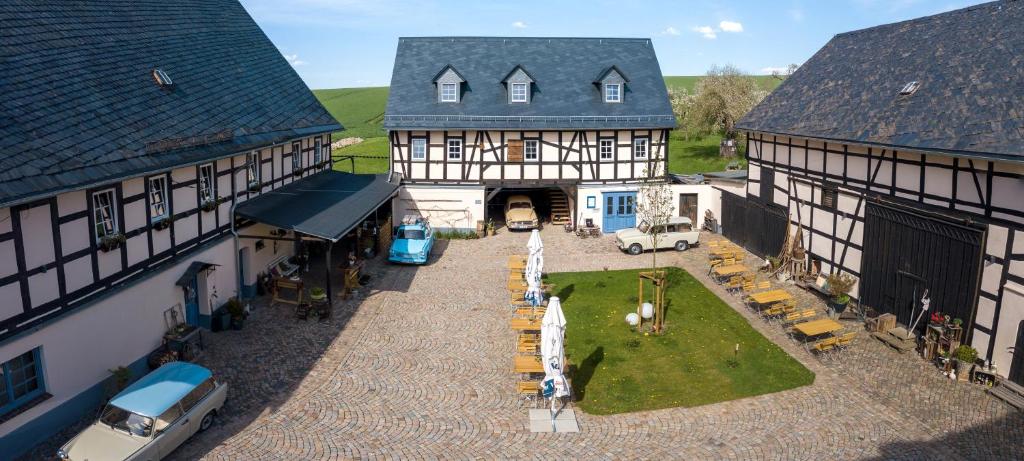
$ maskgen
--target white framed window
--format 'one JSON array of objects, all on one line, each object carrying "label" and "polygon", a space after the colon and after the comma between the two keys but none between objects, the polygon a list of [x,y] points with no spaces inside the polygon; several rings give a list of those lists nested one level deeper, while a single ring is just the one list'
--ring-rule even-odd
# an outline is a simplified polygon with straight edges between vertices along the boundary
[{"label": "white framed window", "polygon": [[413,138],[411,145],[411,160],[426,160],[427,140],[423,138]]},{"label": "white framed window", "polygon": [[649,140],[646,138],[635,138],[634,141],[634,157],[637,159],[648,159],[648,154]]},{"label": "white framed window", "polygon": [[167,177],[163,175],[148,178],[149,184],[150,214],[150,219],[152,223],[168,217],[167,196]]},{"label": "white framed window", "polygon": [[198,183],[201,203],[213,202],[216,198],[215,181],[213,163],[201,165],[199,169],[199,181]]},{"label": "white framed window", "polygon": [[539,149],[540,149],[538,140],[524,140],[524,160],[529,161],[537,161],[539,158]]},{"label": "white framed window", "polygon": [[610,160],[614,159],[614,140],[608,139],[603,139],[599,141],[599,156],[600,160]]},{"label": "white framed window", "polygon": [[511,102],[528,102],[528,83],[511,83]]},{"label": "white framed window", "polygon": [[292,168],[293,172],[302,169],[301,146],[301,142],[293,142],[291,147],[292,161]]},{"label": "white framed window", "polygon": [[257,187],[261,184],[260,177],[261,163],[259,151],[255,151],[248,154],[247,169],[247,183],[249,187]]},{"label": "white framed window", "polygon": [[448,139],[447,142],[447,155],[449,160],[461,160],[462,152],[462,139]]},{"label": "white framed window", "polygon": [[105,237],[114,235],[118,233],[115,196],[113,188],[106,190],[93,193],[93,213],[96,236],[97,240]]},{"label": "white framed window", "polygon": [[441,83],[441,102],[457,102],[458,94],[458,83]]},{"label": "white framed window", "polygon": [[605,91],[605,102],[614,103],[621,102],[621,84],[614,84],[610,83],[604,85]]},{"label": "white framed window", "polygon": [[322,150],[323,150],[322,142],[320,138],[316,138],[314,142],[314,159],[313,161],[314,165],[318,165],[322,162],[323,158],[323,154]]}]

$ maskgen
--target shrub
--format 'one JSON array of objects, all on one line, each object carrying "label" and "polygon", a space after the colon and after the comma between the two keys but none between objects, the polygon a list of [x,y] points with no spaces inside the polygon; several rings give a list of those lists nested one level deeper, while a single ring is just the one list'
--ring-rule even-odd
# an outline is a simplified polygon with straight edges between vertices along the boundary
[{"label": "shrub", "polygon": [[435,239],[451,240],[474,239],[478,239],[479,237],[475,232],[455,230],[447,230],[443,231],[435,231]]},{"label": "shrub", "polygon": [[977,358],[978,354],[977,350],[970,346],[966,345],[962,345],[957,348],[955,352],[955,356],[958,361],[963,364],[970,364],[974,363]]},{"label": "shrub", "polygon": [[841,273],[836,273],[828,275],[827,279],[829,293],[837,303],[845,303],[849,301],[849,293],[853,286],[857,280],[852,275]]}]

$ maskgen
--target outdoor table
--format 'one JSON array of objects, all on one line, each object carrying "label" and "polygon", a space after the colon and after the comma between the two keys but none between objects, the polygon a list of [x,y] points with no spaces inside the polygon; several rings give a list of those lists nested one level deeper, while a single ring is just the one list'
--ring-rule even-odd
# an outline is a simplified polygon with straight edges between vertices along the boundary
[{"label": "outdoor table", "polygon": [[786,290],[776,289],[775,290],[765,291],[750,295],[750,299],[757,304],[769,304],[787,300],[793,298]]},{"label": "outdoor table", "polygon": [[744,265],[740,264],[734,264],[725,266],[722,265],[714,267],[713,272],[718,276],[729,276],[739,274],[750,270]]},{"label": "outdoor table", "polygon": [[535,355],[518,355],[514,357],[514,371],[517,373],[540,373],[544,372],[543,366],[540,357]]},{"label": "outdoor table", "polygon": [[742,251],[738,248],[720,248],[709,251],[709,256],[713,258],[718,257],[727,257],[734,256],[740,253]]},{"label": "outdoor table", "polygon": [[541,330],[541,319],[537,318],[514,318],[510,320],[510,325],[513,330],[527,331],[534,330]]},{"label": "outdoor table", "polygon": [[842,330],[843,326],[839,323],[831,319],[822,319],[799,323],[794,326],[795,330],[801,333],[806,337],[811,337]]}]

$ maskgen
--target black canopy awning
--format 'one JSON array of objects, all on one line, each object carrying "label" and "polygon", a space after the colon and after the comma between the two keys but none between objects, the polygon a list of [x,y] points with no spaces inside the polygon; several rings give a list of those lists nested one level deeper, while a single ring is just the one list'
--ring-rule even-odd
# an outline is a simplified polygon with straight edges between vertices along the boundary
[{"label": "black canopy awning", "polygon": [[216,264],[197,261],[193,261],[186,270],[175,283],[177,286],[186,287],[190,284],[197,274],[212,267],[219,266]]},{"label": "black canopy awning", "polygon": [[399,188],[399,179],[397,175],[390,182],[388,174],[372,175],[326,171],[299,180],[249,200],[237,206],[235,213],[241,217],[283,229],[336,242],[365,219],[371,213],[394,196]]}]

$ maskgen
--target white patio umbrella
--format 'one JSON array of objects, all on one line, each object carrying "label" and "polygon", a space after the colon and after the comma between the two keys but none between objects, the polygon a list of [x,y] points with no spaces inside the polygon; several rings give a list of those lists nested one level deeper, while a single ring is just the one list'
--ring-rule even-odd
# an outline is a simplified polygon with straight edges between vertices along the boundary
[{"label": "white patio umbrella", "polygon": [[564,346],[564,340],[565,320],[558,297],[551,297],[541,323],[541,357],[545,375],[543,382],[546,395],[549,386],[554,389],[551,395],[551,410],[552,430],[555,431],[556,405],[557,399],[570,395],[570,391],[563,374],[565,361]]},{"label": "white patio umbrella", "polygon": [[527,245],[529,252],[526,269],[524,275],[527,285],[527,290],[524,297],[535,306],[543,303],[543,292],[541,288],[541,280],[543,265],[543,245],[538,230],[533,230]]}]

